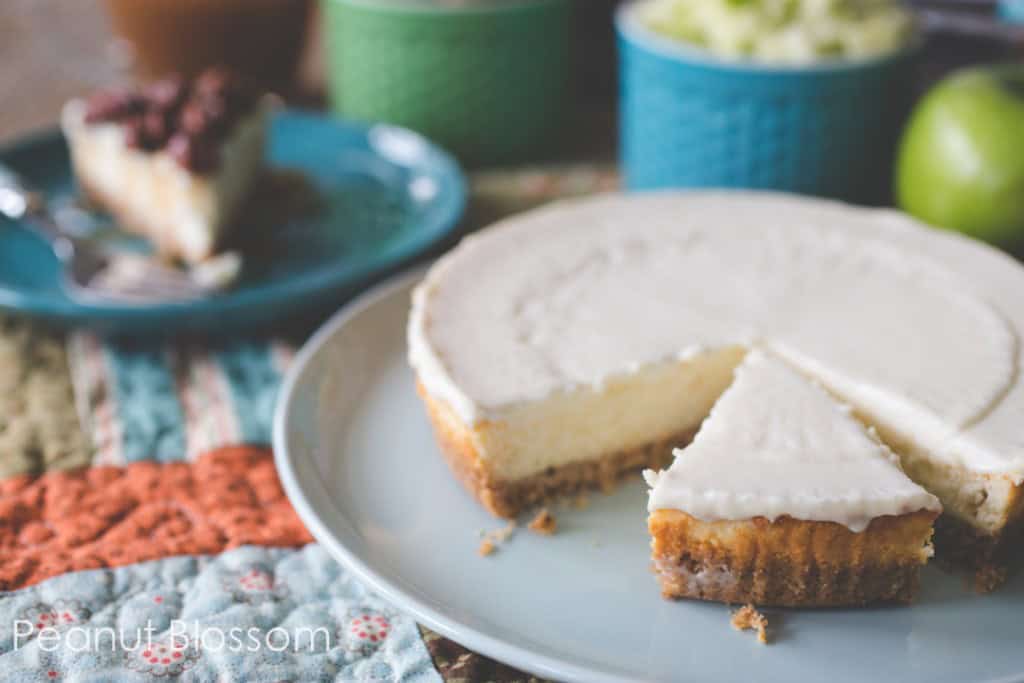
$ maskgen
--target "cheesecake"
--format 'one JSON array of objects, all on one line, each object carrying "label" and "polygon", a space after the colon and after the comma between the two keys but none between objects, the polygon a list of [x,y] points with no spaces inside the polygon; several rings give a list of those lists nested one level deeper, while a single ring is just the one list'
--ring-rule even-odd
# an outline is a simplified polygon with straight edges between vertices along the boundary
[{"label": "cheesecake", "polygon": [[435,264],[413,294],[408,329],[409,360],[441,450],[455,474],[489,512],[508,518],[553,496],[614,482],[617,477],[641,468],[662,469],[671,461],[671,448],[686,445],[733,380],[733,372],[751,348],[767,351],[821,384],[896,453],[907,476],[940,500],[944,511],[935,525],[936,556],[968,565],[992,588],[1003,576],[1007,551],[1020,541],[1024,511],[1024,386],[1019,376],[1022,359],[1024,269],[1008,255],[962,236],[934,230],[894,210],[858,208],[835,202],[772,193],[699,191],[606,196],[561,202],[508,219],[471,236]]},{"label": "cheesecake", "polygon": [[111,214],[123,230],[148,238],[159,254],[194,265],[213,257],[235,223],[263,167],[266,114],[260,95],[231,73],[215,67],[188,81],[173,77],[136,89],[102,90],[88,98],[69,101],[62,110],[62,124],[78,186],[91,203]]},{"label": "cheesecake", "polygon": [[648,510],[653,564],[665,596],[765,605],[804,606],[857,605],[880,601],[909,602],[916,593],[920,569],[932,554],[932,523],[941,511],[938,499],[904,475],[896,455],[854,416],[851,409],[780,358],[755,348],[735,370],[734,380],[712,409],[691,444],[677,452],[668,470],[643,472],[650,489]]}]

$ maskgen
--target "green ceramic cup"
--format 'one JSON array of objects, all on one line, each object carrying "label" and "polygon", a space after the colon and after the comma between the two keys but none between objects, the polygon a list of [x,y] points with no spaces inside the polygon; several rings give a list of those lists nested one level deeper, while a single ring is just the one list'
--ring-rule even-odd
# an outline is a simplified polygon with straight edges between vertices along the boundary
[{"label": "green ceramic cup", "polygon": [[322,0],[332,108],[342,116],[356,120],[391,123],[417,130],[455,153],[463,163],[472,166],[500,165],[548,157],[561,139],[570,98],[570,0],[483,0],[455,2],[451,0]]}]

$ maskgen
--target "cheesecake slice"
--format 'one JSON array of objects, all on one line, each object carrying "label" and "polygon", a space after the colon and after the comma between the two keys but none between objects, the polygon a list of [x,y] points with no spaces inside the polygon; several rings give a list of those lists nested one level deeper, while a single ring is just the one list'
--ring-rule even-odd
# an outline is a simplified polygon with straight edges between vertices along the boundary
[{"label": "cheesecake slice", "polygon": [[768,605],[805,606],[853,605],[879,601],[909,602],[917,588],[919,569],[931,555],[932,524],[942,509],[937,499],[903,474],[896,456],[853,416],[850,409],[780,359],[755,349],[736,370],[734,382],[715,405],[690,446],[676,451],[674,463],[665,471],[644,473],[650,488],[649,519],[654,567],[665,596]]},{"label": "cheesecake slice", "polygon": [[109,212],[123,230],[148,238],[159,254],[194,265],[214,255],[233,226],[263,166],[266,114],[258,94],[229,72],[213,68],[190,82],[177,78],[163,80],[139,90],[104,90],[85,100],[68,101],[62,114],[62,127],[69,146],[73,166],[80,189],[98,207]]}]

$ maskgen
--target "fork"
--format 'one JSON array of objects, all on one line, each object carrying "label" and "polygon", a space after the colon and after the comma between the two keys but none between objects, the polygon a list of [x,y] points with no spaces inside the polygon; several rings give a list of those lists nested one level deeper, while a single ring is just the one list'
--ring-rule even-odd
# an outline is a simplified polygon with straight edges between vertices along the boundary
[{"label": "fork", "polygon": [[230,255],[219,264],[207,264],[192,272],[180,269],[151,257],[134,254],[118,254],[103,249],[94,242],[73,236],[64,231],[48,206],[42,193],[32,188],[10,167],[0,163],[0,215],[19,222],[47,242],[62,265],[64,273],[63,284],[66,291],[77,300],[108,300],[139,305],[189,301],[209,295],[228,279],[224,272],[237,268]]}]

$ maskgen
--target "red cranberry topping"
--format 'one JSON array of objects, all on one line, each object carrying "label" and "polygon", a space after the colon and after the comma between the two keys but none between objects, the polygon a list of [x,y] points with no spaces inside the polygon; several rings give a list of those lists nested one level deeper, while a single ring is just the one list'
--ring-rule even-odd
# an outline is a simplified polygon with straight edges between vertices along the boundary
[{"label": "red cranberry topping", "polygon": [[141,119],[137,118],[124,122],[125,143],[129,148],[136,149],[147,150],[148,149]]},{"label": "red cranberry topping", "polygon": [[197,135],[205,133],[210,127],[211,121],[203,107],[197,102],[191,102],[182,108],[179,118],[179,128],[190,135]]},{"label": "red cranberry topping", "polygon": [[209,140],[205,140],[200,137],[194,137],[182,132],[178,132],[171,137],[166,147],[168,154],[184,168],[197,173],[204,173],[215,169],[219,163],[219,155],[218,146]]},{"label": "red cranberry topping", "polygon": [[225,98],[216,96],[202,96],[195,99],[197,104],[202,110],[207,121],[207,128],[216,130],[220,132],[229,127],[237,116],[239,112],[231,109],[228,104]]},{"label": "red cranberry topping", "polygon": [[169,155],[185,168],[200,174],[215,170],[219,162],[219,149],[236,121],[253,107],[258,100],[257,93],[229,70],[222,68],[211,68],[189,83],[179,77],[170,77],[146,86],[140,93],[120,91],[105,91],[95,94],[88,102],[85,120],[89,123],[105,121],[121,123],[124,127],[127,145],[133,148],[150,151],[166,148]]},{"label": "red cranberry topping", "polygon": [[144,98],[156,108],[165,111],[173,110],[181,104],[188,93],[188,89],[184,80],[178,76],[173,76],[151,84],[144,89]]},{"label": "red cranberry topping", "polygon": [[224,95],[230,91],[236,85],[238,80],[229,69],[221,67],[214,67],[205,71],[197,77],[194,86],[195,92],[200,95]]},{"label": "red cranberry topping", "polygon": [[239,75],[224,68],[217,67],[207,70],[196,79],[194,90],[196,94],[204,100],[208,99],[222,102],[229,113],[247,109],[256,101],[256,91]]},{"label": "red cranberry topping", "polygon": [[138,94],[125,91],[113,90],[103,90],[94,94],[87,100],[85,118],[86,123],[95,123],[119,121],[139,113],[144,109],[145,103],[143,98]]},{"label": "red cranberry topping", "polygon": [[155,110],[150,110],[143,116],[142,123],[143,132],[146,138],[154,148],[161,148],[167,140],[170,132],[166,116],[162,112]]}]

